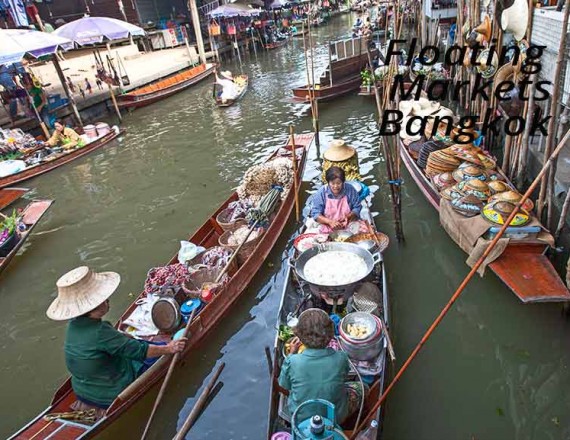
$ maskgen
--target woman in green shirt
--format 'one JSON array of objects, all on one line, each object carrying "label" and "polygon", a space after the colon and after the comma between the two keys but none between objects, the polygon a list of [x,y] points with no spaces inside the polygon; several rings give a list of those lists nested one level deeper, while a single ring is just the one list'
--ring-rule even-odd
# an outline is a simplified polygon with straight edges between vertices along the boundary
[{"label": "woman in green shirt", "polygon": [[72,386],[79,402],[73,409],[83,409],[87,406],[102,409],[106,409],[126,387],[137,378],[146,359],[181,352],[186,345],[186,338],[182,338],[165,345],[152,345],[145,341],[134,339],[118,331],[109,322],[101,320],[109,310],[109,298],[121,282],[119,274],[111,272],[96,273],[84,265],[65,274],[57,281],[58,295],[48,309],[47,316],[55,321],[70,320],[67,329],[65,341],[65,357],[67,367],[71,374]]},{"label": "woman in green shirt", "polygon": [[[290,391],[288,398],[288,407],[291,416],[301,403],[314,399],[322,399],[330,402],[335,405],[336,420],[340,423],[344,422],[359,406],[363,395],[361,386],[359,382],[346,382],[349,371],[349,360],[346,353],[327,347],[334,336],[334,324],[325,311],[317,308],[313,308],[304,311],[300,316],[295,332],[299,340],[307,348],[300,354],[290,354],[283,363],[279,378],[279,385]],[[298,416],[300,421],[312,416],[305,407]],[[298,346],[294,346],[293,351],[297,351]]]}]

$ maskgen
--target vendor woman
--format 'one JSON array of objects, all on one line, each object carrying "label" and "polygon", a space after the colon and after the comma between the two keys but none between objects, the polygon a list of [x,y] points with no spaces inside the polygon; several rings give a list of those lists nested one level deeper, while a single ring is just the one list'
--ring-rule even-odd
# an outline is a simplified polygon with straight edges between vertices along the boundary
[{"label": "vendor woman", "polygon": [[345,229],[351,221],[355,221],[359,219],[361,208],[361,204],[357,190],[351,185],[346,183],[345,173],[343,169],[335,166],[327,170],[325,176],[327,184],[322,187],[313,197],[311,217],[322,226],[319,228],[324,234],[336,229]]},{"label": "vendor woman", "polygon": [[67,367],[71,375],[71,383],[78,400],[71,407],[76,410],[96,409],[98,416],[102,415],[116,397],[148,367],[149,362],[145,360],[180,352],[185,348],[186,338],[182,338],[172,341],[166,345],[151,345],[145,341],[134,339],[116,330],[109,322],[102,320],[109,310],[109,298],[119,285],[120,279],[119,274],[111,272],[96,273],[86,266],[81,266],[65,274],[57,281],[58,295],[47,310],[47,315],[50,319],[58,321],[69,320],[65,340],[65,358]]},{"label": "vendor woman", "polygon": [[[334,335],[334,324],[325,311],[317,308],[312,308],[304,311],[300,316],[295,331],[300,343],[293,346],[292,351],[296,352],[301,342],[307,348],[300,354],[290,354],[283,363],[279,378],[279,385],[290,392],[288,398],[288,410],[292,416],[299,404],[312,399],[323,399],[335,405],[336,420],[341,424],[359,408],[361,401],[367,390],[358,382],[346,382],[349,371],[349,362],[347,354],[342,351],[336,351],[328,346]],[[312,416],[310,404],[299,416],[297,420],[303,420]]]},{"label": "vendor woman", "polygon": [[54,124],[55,129],[50,139],[45,143],[49,146],[53,147],[57,146],[61,146],[65,149],[71,149],[77,146],[84,146],[85,144],[83,140],[74,130],[70,128],[65,126],[61,120],[57,120]]}]

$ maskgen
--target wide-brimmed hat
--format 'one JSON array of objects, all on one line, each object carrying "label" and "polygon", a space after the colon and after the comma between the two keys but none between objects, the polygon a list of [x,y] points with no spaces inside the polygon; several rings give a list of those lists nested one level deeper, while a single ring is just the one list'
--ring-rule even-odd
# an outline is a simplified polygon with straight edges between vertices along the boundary
[{"label": "wide-brimmed hat", "polygon": [[433,131],[436,117],[439,117],[438,124],[436,132],[441,131],[445,133],[449,124],[448,123],[447,119],[440,119],[450,117],[453,125],[455,121],[455,117],[452,110],[444,106],[440,106],[438,110],[432,114],[428,115],[428,119],[426,125],[424,133],[427,138],[429,138],[434,135]]},{"label": "wide-brimmed hat", "polygon": [[474,140],[478,139],[479,134],[473,127],[463,128],[458,126],[453,129],[450,134],[450,138],[456,143],[460,143],[467,142],[471,137]]},{"label": "wide-brimmed hat", "polygon": [[432,177],[432,180],[434,184],[438,189],[438,190],[442,190],[446,188],[455,184],[456,182],[454,178],[453,177],[452,173],[448,172],[438,174]]},{"label": "wide-brimmed hat", "polygon": [[[492,223],[498,225],[503,225],[516,206],[516,205],[510,202],[502,201],[493,201],[484,206],[481,212],[483,218]],[[531,219],[530,214],[523,208],[520,209],[510,223],[509,226],[513,227],[526,225]]]},{"label": "wide-brimmed hat", "polygon": [[[488,15],[486,15],[482,23],[473,30],[475,32],[480,35],[485,42],[490,42],[491,38],[491,21]],[[478,38],[477,41],[481,42]]]},{"label": "wide-brimmed hat", "polygon": [[457,188],[457,185],[453,185],[445,188],[440,192],[441,197],[442,197],[447,200],[452,200],[465,196],[465,194]]},{"label": "wide-brimmed hat", "polygon": [[[410,120],[413,116],[408,116],[403,119],[401,125],[400,133],[399,134],[401,139],[410,143],[418,140],[422,138],[421,128],[422,124],[421,120],[417,118],[413,120],[412,124],[410,126],[408,131],[407,127]],[[411,134],[411,132],[415,133],[417,134]]]},{"label": "wide-brimmed hat", "polygon": [[471,179],[469,180],[465,180],[457,184],[457,188],[461,191],[467,195],[472,195],[485,202],[490,196],[491,192],[486,182],[482,181],[478,179]]},{"label": "wide-brimmed hat", "polygon": [[[522,198],[522,195],[520,193],[509,188],[508,190],[497,193],[490,197],[489,201],[504,201],[515,204],[519,202]],[[534,203],[528,198],[522,206],[526,211],[531,211],[534,207]]]},{"label": "wide-brimmed hat", "polygon": [[86,266],[81,266],[70,271],[60,277],[56,284],[58,289],[58,296],[51,304],[46,313],[50,319],[58,321],[71,319],[85,314],[95,309],[109,298],[117,288],[120,282],[120,275],[113,272],[106,272],[96,273]]},{"label": "wide-brimmed hat", "polygon": [[225,71],[221,72],[221,75],[227,78],[227,79],[234,80],[233,75],[231,71]]},{"label": "wide-brimmed hat", "polygon": [[344,140],[335,139],[330,142],[329,148],[323,153],[323,158],[329,161],[338,162],[348,160],[356,154],[356,149],[346,144]]},{"label": "wide-brimmed hat", "polygon": [[509,7],[503,10],[501,14],[501,27],[504,32],[508,32],[512,34],[516,41],[520,41],[525,35],[527,28],[529,12],[528,2],[525,0],[514,0],[513,4]]},{"label": "wide-brimmed hat", "polygon": [[503,192],[511,190],[511,188],[506,182],[497,180],[493,180],[493,181],[488,182],[489,189],[490,189],[492,194],[494,195]]},{"label": "wide-brimmed hat", "polygon": [[482,50],[477,59],[478,64],[477,66],[477,70],[483,78],[491,78],[497,72],[499,61],[499,59],[496,53],[497,52],[493,52],[490,63],[488,65],[488,61],[490,50],[488,49]]},{"label": "wide-brimmed hat", "polygon": [[431,101],[424,97],[420,97],[419,100],[413,102],[412,107],[412,113],[417,116],[424,116],[431,115],[436,112],[440,109],[441,105],[438,101]]},{"label": "wide-brimmed hat", "polygon": [[453,171],[452,175],[456,182],[460,182],[473,179],[477,179],[484,182],[484,181],[488,180],[488,176],[483,169],[475,165],[470,165],[465,167],[459,168]]},{"label": "wide-brimmed hat", "polygon": [[399,104],[399,109],[402,113],[403,114],[403,118],[405,118],[412,112],[413,102],[414,101],[400,101]]},{"label": "wide-brimmed hat", "polygon": [[473,195],[468,194],[461,197],[452,199],[451,202],[452,208],[457,212],[464,216],[468,217],[472,217],[480,213],[483,207],[484,203],[480,199]]}]

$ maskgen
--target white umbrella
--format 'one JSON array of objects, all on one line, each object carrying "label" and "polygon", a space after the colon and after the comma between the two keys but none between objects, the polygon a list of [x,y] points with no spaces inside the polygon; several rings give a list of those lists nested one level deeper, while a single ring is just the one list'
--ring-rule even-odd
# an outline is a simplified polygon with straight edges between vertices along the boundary
[{"label": "white umbrella", "polygon": [[31,55],[37,58],[49,54],[53,54],[59,49],[67,50],[73,47],[73,42],[69,39],[63,37],[34,30],[10,29],[0,29],[0,65],[5,64],[10,64],[21,61],[25,54]]},{"label": "white umbrella", "polygon": [[52,33],[69,39],[80,45],[100,43],[105,39],[110,40],[122,39],[131,36],[141,36],[145,35],[145,31],[141,28],[124,21],[106,17],[85,17],[63,25]]},{"label": "white umbrella", "polygon": [[235,3],[233,4],[228,4],[222,5],[209,12],[208,15],[215,18],[220,17],[252,16],[260,14],[262,11],[259,9],[255,9],[243,4]]}]

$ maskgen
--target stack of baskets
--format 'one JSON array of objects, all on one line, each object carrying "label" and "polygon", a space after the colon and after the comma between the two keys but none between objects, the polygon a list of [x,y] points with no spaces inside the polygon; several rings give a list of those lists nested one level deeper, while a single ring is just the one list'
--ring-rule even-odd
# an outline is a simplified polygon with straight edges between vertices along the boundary
[{"label": "stack of baskets", "polygon": [[221,211],[216,217],[216,221],[224,231],[232,231],[236,229],[242,225],[246,220],[240,219],[233,221],[230,221],[233,213],[233,209],[228,208]]},{"label": "stack of baskets", "polygon": [[[258,236],[252,239],[251,238],[247,242],[243,244],[237,255],[237,262],[238,266],[242,266],[248,258],[253,252],[256,247],[261,240],[263,236],[264,230],[263,228],[257,228]],[[220,236],[218,241],[219,245],[230,249],[234,252],[240,245],[233,245],[229,243],[229,239],[234,232],[238,229],[243,226],[247,226],[247,221],[239,221],[235,223],[242,222],[233,230],[227,230]],[[252,234],[256,232],[254,231]]]}]

